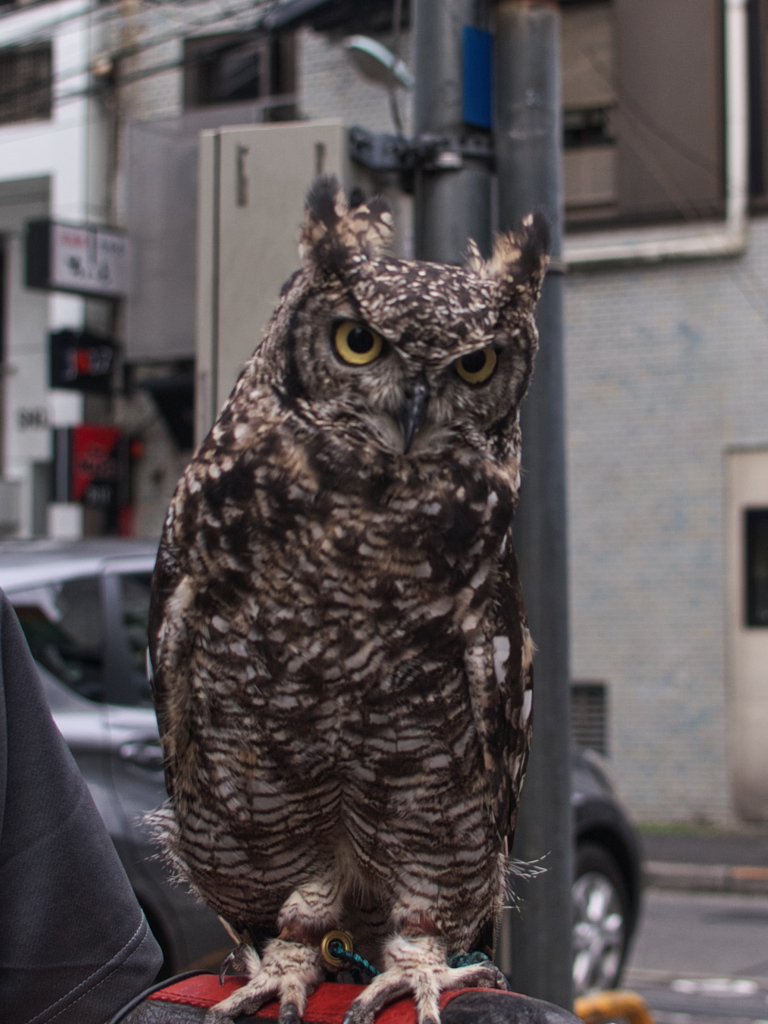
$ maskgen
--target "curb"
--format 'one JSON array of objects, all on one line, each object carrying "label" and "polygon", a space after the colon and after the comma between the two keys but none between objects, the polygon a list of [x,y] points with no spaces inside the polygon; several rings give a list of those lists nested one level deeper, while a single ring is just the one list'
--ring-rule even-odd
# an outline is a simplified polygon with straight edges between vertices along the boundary
[{"label": "curb", "polygon": [[646,886],[667,889],[750,893],[768,893],[768,866],[694,864],[674,862],[648,861],[644,865],[644,882]]}]

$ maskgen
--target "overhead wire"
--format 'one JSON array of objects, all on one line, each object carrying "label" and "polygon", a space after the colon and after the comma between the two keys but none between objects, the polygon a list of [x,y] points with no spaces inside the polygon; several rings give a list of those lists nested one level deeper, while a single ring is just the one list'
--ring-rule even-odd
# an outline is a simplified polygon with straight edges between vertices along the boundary
[{"label": "overhead wire", "polygon": [[[116,62],[136,57],[147,51],[178,40],[201,28],[219,25],[252,12],[261,18],[279,4],[280,0],[248,0],[195,19],[184,20],[176,30],[161,33],[128,46],[118,47],[108,52],[110,59]],[[686,159],[710,172],[717,170],[713,163],[684,144],[645,111],[642,105],[614,76],[609,75],[595,58],[594,52],[585,47],[582,52],[599,76],[612,88],[624,109],[638,122]],[[122,18],[124,14],[122,0],[104,4],[92,4],[42,25],[15,41],[14,45],[40,38],[47,38],[52,28],[77,18],[95,14],[102,20],[106,11],[114,18]],[[53,88],[91,72],[90,60],[88,65],[52,73],[49,78],[23,84],[12,90],[4,90],[1,98],[14,98],[35,93],[47,86]],[[180,60],[166,60],[146,68],[138,68],[120,75],[117,85],[129,84],[185,66],[187,62],[183,56]],[[692,204],[671,194],[668,182],[661,181],[658,172],[645,161],[649,171],[678,211],[687,220],[701,219],[702,215]],[[58,93],[55,98],[56,103],[66,103],[85,96],[98,95],[105,87],[99,84],[90,84],[85,87]],[[172,3],[140,1],[155,11],[162,9],[170,16],[183,15],[180,4],[199,7],[201,0],[176,0]],[[395,50],[399,49],[401,3],[394,0],[393,20]],[[642,145],[635,139],[632,146],[642,160]],[[0,14],[0,19],[10,16],[9,12]]]},{"label": "overhead wire", "polygon": [[[115,62],[135,57],[147,51],[188,37],[198,29],[214,26],[225,26],[227,22],[253,12],[258,15],[259,22],[280,0],[268,0],[260,3],[256,0],[248,0],[244,4],[240,3],[200,18],[186,21],[176,30],[153,36],[140,42],[108,51],[109,58]],[[52,73],[35,81],[22,84],[13,89],[5,89],[0,96],[0,100],[33,94],[44,88],[55,90],[63,83],[91,73],[91,59],[88,64]],[[120,76],[118,86],[171,70],[186,63],[183,58],[177,61],[163,63],[146,69],[139,69]],[[103,91],[104,85],[90,84],[86,87],[55,93],[55,103],[65,103],[81,97],[97,94]],[[41,27],[10,45],[23,45],[33,41],[46,41],[49,37]],[[201,6],[198,0],[188,0],[196,6]],[[121,6],[119,1],[113,5],[116,9]],[[167,4],[169,8],[178,4]],[[259,27],[257,23],[250,28]]]},{"label": "overhead wire", "polygon": [[[594,49],[584,48],[582,52],[597,73],[613,91],[623,109],[646,129],[691,163],[710,173],[716,173],[719,169],[717,162],[707,158],[686,145],[647,112],[643,106],[619,80],[617,76],[609,75],[595,58]],[[626,138],[627,142],[675,209],[687,223],[700,222],[708,218],[675,187],[664,170],[663,165],[647,146],[636,135]],[[768,325],[768,301],[761,299],[762,290],[753,276],[740,261],[732,265],[730,278],[754,312],[764,324]]]},{"label": "overhead wire", "polygon": [[[119,79],[118,86],[125,86],[170,71],[194,66],[197,57],[193,54],[122,73]],[[57,107],[81,98],[101,95],[107,87],[100,84],[90,84],[82,88],[75,88],[57,93],[55,101]],[[21,86],[16,90],[7,90],[0,94],[0,101],[6,98],[32,94],[41,88],[41,83]],[[281,94],[267,98],[279,104],[288,103],[287,94]],[[78,72],[76,76],[74,74],[70,77],[80,77],[84,72]],[[5,126],[0,121],[0,128]],[[0,146],[4,142],[0,138]],[[18,125],[22,122],[12,122]],[[41,119],[38,123],[45,123]]]},{"label": "overhead wire", "polygon": [[[48,30],[78,19],[96,14],[105,20],[122,16],[123,0],[97,0],[88,4],[81,0],[81,4],[75,10],[44,23],[40,26],[40,30]],[[49,0],[42,3],[30,4],[20,7],[10,7],[6,10],[0,10],[0,25],[3,21],[12,19],[27,20],[31,13],[43,7],[55,5]],[[177,7],[184,4],[191,6],[202,6],[201,0],[138,0],[143,5],[154,8]],[[273,5],[281,1],[273,0]]]},{"label": "overhead wire", "polygon": [[[186,37],[197,29],[218,25],[253,12],[261,18],[281,0],[249,0],[192,20],[184,18],[183,6],[194,7],[208,6],[197,0],[140,0],[141,4],[155,12],[161,9],[169,17],[179,17],[180,24],[177,30],[156,35],[130,46],[119,48],[109,53],[111,60],[124,60]],[[717,163],[688,146],[653,117],[617,77],[607,74],[590,48],[582,50],[594,69],[613,90],[621,106],[635,121],[685,159],[701,169],[714,174],[719,169]],[[74,11],[36,26],[33,31],[14,39],[11,46],[50,38],[54,30],[83,18],[97,16],[97,29],[125,17],[122,0],[88,4]],[[651,150],[638,138],[631,138],[630,145],[678,214],[687,222],[700,221],[706,216],[676,188]],[[768,304],[760,299],[761,290],[752,276],[740,263],[732,268],[731,279],[762,323],[768,324]],[[2,92],[0,100],[26,93],[31,95],[45,85],[54,88],[62,83],[91,73],[90,61],[88,65],[52,74],[49,79]],[[193,58],[183,57],[142,68],[138,68],[120,75],[118,85],[126,85],[191,65]],[[102,92],[105,86],[90,83],[87,87],[58,93],[54,101],[59,105]],[[400,42],[400,3],[395,0],[393,7],[394,50],[399,56]],[[70,130],[80,124],[79,119],[68,123],[51,123],[46,130],[56,132]],[[0,23],[20,13],[19,8],[0,13]],[[16,140],[0,139],[0,145]],[[35,9],[27,7],[24,12]]]},{"label": "overhead wire", "polygon": [[580,52],[586,57],[593,69],[614,94],[623,110],[629,112],[631,116],[651,133],[690,162],[711,173],[716,173],[718,169],[717,163],[679,140],[677,136],[651,115],[647,111],[643,105],[624,84],[617,74],[608,73],[596,58],[594,48],[585,47]]},{"label": "overhead wire", "polygon": [[[160,33],[136,43],[112,50],[108,55],[114,61],[130,59],[150,50],[189,36],[195,30],[225,23],[252,12],[257,15],[259,21],[279,4],[281,0],[248,0],[195,19],[185,20],[173,31]],[[647,112],[626,87],[614,76],[607,73],[589,47],[581,51],[597,73],[613,90],[622,107],[651,133],[692,163],[709,172],[717,171],[716,164],[682,142]],[[637,138],[632,138],[631,145],[676,211],[688,222],[702,219],[705,215],[676,190],[652,152]],[[95,14],[102,18],[106,12],[116,19],[124,15],[122,0],[103,4],[91,4],[45,24],[23,37],[23,41],[46,37],[50,29],[78,18]],[[4,91],[1,98],[34,93],[49,85],[54,88],[91,72],[90,61],[87,66],[52,73],[50,78]],[[120,87],[190,65],[193,59],[182,56],[179,60],[168,60],[143,68],[136,68],[120,75],[116,84]],[[175,0],[171,4],[161,0],[139,0],[154,11],[161,9],[170,16],[181,16],[185,13],[180,6],[208,6],[197,0]],[[106,86],[90,83],[85,87],[57,93],[55,103],[61,104],[102,93]],[[400,2],[393,0],[394,47],[399,52],[400,36]],[[16,11],[0,13],[0,21],[20,12]]]}]

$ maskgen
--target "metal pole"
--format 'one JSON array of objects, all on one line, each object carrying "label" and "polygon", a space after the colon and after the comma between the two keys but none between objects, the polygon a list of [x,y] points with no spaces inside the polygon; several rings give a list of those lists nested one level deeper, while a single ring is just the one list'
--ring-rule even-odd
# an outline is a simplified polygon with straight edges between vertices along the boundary
[{"label": "metal pole", "polygon": [[[488,0],[415,0],[414,11],[416,83],[414,101],[414,134],[418,137],[425,134],[442,135],[460,141],[471,131],[463,121],[462,58],[462,30],[465,25],[484,28],[483,15],[489,11]],[[415,186],[415,257],[439,262],[461,264],[466,254],[468,237],[474,238],[484,255],[489,255],[491,246],[491,172],[487,162],[463,157],[454,169],[417,170]]]},{"label": "metal pole", "polygon": [[[513,532],[531,630],[538,649],[534,662],[534,723],[532,755],[525,781],[513,857],[524,862],[542,859],[547,872],[530,880],[513,879],[513,889],[521,899],[520,910],[507,911],[499,944],[499,959],[515,990],[570,1008],[572,1004],[572,842],[570,796],[568,627],[563,363],[562,342],[562,274],[548,273],[537,315],[540,343],[531,389],[522,409],[523,451],[523,487]],[[499,179],[499,228],[516,228],[525,214],[538,209],[546,214],[552,227],[555,270],[559,269],[563,219],[562,204],[559,9],[554,0],[497,0],[495,7],[496,52],[496,154]]]}]

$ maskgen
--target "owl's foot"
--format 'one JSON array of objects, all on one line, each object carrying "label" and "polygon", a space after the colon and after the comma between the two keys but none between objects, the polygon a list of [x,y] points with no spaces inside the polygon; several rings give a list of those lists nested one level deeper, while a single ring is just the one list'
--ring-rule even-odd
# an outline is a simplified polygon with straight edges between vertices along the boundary
[{"label": "owl's foot", "polygon": [[263,1003],[276,998],[280,1001],[278,1024],[299,1024],[307,1002],[307,997],[323,977],[322,961],[319,948],[297,942],[274,939],[267,945],[262,960],[252,949],[247,958],[249,981],[244,986],[212,1008],[205,1017],[205,1024],[231,1024],[239,1015],[256,1013]]},{"label": "owl's foot", "polygon": [[442,992],[463,987],[506,988],[506,979],[491,962],[454,968],[447,966],[445,944],[440,938],[428,936],[409,937],[399,934],[387,943],[384,958],[386,970],[372,981],[351,1006],[342,1024],[372,1024],[375,1015],[384,1005],[401,996],[412,994],[416,1008],[418,1024],[440,1024],[439,997]]}]

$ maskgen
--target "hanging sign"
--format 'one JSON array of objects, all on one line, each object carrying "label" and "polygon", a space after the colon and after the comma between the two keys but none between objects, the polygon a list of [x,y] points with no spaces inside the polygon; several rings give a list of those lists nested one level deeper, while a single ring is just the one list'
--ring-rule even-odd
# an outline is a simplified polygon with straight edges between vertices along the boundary
[{"label": "hanging sign", "polygon": [[118,506],[119,492],[127,467],[121,444],[124,432],[119,428],[100,425],[85,424],[68,428],[58,428],[54,430],[54,461],[55,501],[80,503],[93,507]]},{"label": "hanging sign", "polygon": [[109,392],[111,388],[111,379],[116,347],[111,341],[87,331],[77,331],[66,329],[50,333],[50,387],[92,392]]},{"label": "hanging sign", "polygon": [[129,282],[129,244],[127,236],[123,232],[105,227],[69,225],[45,219],[28,222],[26,234],[26,287],[63,291],[86,295],[117,298],[127,295]]}]

